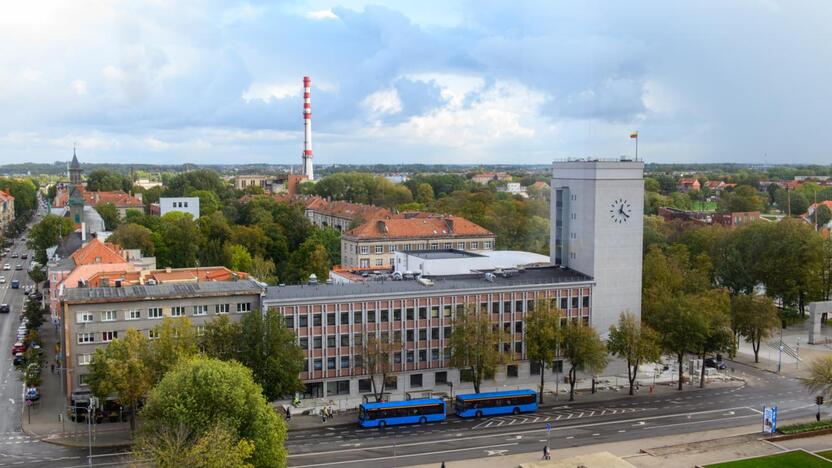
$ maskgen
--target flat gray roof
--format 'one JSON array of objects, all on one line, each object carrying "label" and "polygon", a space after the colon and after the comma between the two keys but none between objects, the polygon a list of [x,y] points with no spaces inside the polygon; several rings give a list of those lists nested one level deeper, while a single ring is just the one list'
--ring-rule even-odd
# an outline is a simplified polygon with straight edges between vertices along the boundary
[{"label": "flat gray roof", "polygon": [[480,257],[484,256],[475,253],[458,250],[419,250],[417,251],[406,251],[405,253],[412,256],[424,259],[448,259],[467,258]]},{"label": "flat gray roof", "polygon": [[544,285],[546,284],[557,285],[572,283],[588,283],[594,281],[591,277],[572,270],[552,266],[539,268],[530,268],[506,278],[498,276],[492,281],[485,280],[484,275],[460,275],[441,277],[431,277],[432,285],[427,286],[415,280],[396,281],[388,279],[383,281],[369,280],[365,282],[348,284],[323,284],[313,285],[271,286],[266,289],[265,302],[278,302],[287,300],[298,299],[306,301],[318,299],[327,300],[339,299],[350,300],[360,300],[367,295],[401,294],[428,292],[437,292],[454,293],[461,290],[481,289],[485,292],[500,287]]},{"label": "flat gray roof", "polygon": [[65,289],[62,300],[71,304],[86,303],[126,302],[140,300],[150,300],[172,298],[181,298],[211,296],[221,296],[245,294],[259,294],[264,290],[260,284],[250,279],[235,281],[224,281],[189,283],[166,283],[154,285],[139,285],[135,286],[96,288],[71,288]]}]

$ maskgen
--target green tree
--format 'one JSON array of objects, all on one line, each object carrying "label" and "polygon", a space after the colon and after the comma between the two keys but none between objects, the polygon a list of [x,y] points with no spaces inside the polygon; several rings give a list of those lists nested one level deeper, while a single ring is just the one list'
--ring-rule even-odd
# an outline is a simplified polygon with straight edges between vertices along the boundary
[{"label": "green tree", "polygon": [[206,356],[222,360],[227,360],[238,359],[240,343],[243,339],[242,330],[240,323],[230,320],[227,315],[221,315],[216,318],[207,322],[205,325],[204,333],[199,339],[200,347]]},{"label": "green tree", "polygon": [[374,397],[377,402],[381,402],[385,391],[385,387],[390,375],[393,371],[392,358],[393,353],[402,348],[401,343],[395,343],[385,342],[376,337],[375,333],[371,333],[364,332],[362,339],[362,344],[360,348],[361,366],[365,374],[370,376],[371,384]]},{"label": "green tree", "polygon": [[482,380],[493,377],[497,367],[507,361],[498,348],[502,338],[501,329],[494,329],[487,311],[478,309],[477,304],[468,304],[463,310],[458,311],[453,321],[453,329],[448,344],[451,352],[450,365],[463,371],[469,372],[473,383],[475,392],[479,394]]},{"label": "green tree", "polygon": [[627,361],[629,389],[629,394],[634,395],[634,385],[638,372],[640,364],[644,363],[659,362],[661,358],[661,349],[658,336],[649,326],[641,324],[632,313],[625,312],[620,315],[618,324],[611,326],[607,344],[609,352]]},{"label": "green tree", "polygon": [[162,427],[158,433],[144,434],[134,443],[134,455],[137,460],[137,465],[144,465],[149,461],[153,466],[164,468],[176,468],[185,466],[195,468],[254,468],[249,462],[255,450],[254,444],[246,439],[237,437],[232,431],[225,428],[221,422],[200,435],[196,434],[193,430],[184,424],[174,428]]},{"label": "green tree", "polygon": [[111,203],[107,202],[107,203],[100,204],[95,207],[96,211],[100,214],[105,224],[105,228],[109,231],[114,231],[119,224],[120,220],[119,212],[116,207]]},{"label": "green tree", "polygon": [[823,239],[811,226],[799,219],[784,219],[766,231],[767,236],[763,240],[764,257],[757,259],[761,282],[765,285],[767,295],[780,299],[785,306],[796,305],[803,316],[806,304],[820,295],[820,283],[823,253]]},{"label": "green tree", "polygon": [[815,215],[815,219],[817,226],[824,226],[828,225],[831,220],[832,222],[832,210],[826,205],[820,205],[816,208]]},{"label": "green tree", "polygon": [[726,290],[713,289],[696,296],[699,308],[705,320],[706,332],[700,343],[698,354],[703,364],[700,369],[700,389],[705,387],[705,370],[704,361],[709,354],[725,352],[733,354],[735,342],[730,319],[730,300]]},{"label": "green tree", "polygon": [[225,265],[230,269],[234,271],[243,271],[247,272],[251,270],[253,261],[252,257],[244,246],[236,244],[227,243],[224,247],[224,251],[226,259]]},{"label": "green tree", "polygon": [[47,279],[47,274],[43,267],[39,265],[32,268],[28,271],[28,275],[34,283],[35,287],[35,291],[37,292],[40,284]]},{"label": "green tree", "polygon": [[748,185],[738,185],[733,192],[724,192],[721,196],[718,205],[718,211],[723,212],[740,212],[763,211],[764,206],[764,202],[763,198],[756,189]]},{"label": "green tree", "polygon": [[290,256],[284,277],[287,282],[296,283],[305,283],[309,278],[311,274],[315,274],[319,282],[323,282],[327,279],[331,267],[329,254],[325,246],[315,239],[310,239],[305,242],[295,251]]},{"label": "green tree", "polygon": [[161,218],[160,235],[163,243],[164,255],[160,257],[157,243],[157,261],[161,267],[168,266],[178,268],[195,266],[199,245],[203,242],[200,232],[190,214],[179,212],[171,212],[166,214]]},{"label": "green tree", "polygon": [[545,369],[550,368],[553,364],[560,346],[560,311],[545,301],[537,301],[533,309],[527,316],[524,323],[525,333],[526,354],[529,361],[536,364],[540,371],[539,394],[539,403],[543,403],[543,397],[545,382]]},{"label": "green tree", "polygon": [[224,244],[231,238],[231,228],[227,218],[219,211],[215,211],[209,215],[201,216],[197,222],[200,233],[201,246],[198,254],[201,265],[218,265],[225,264],[226,260],[223,248]]},{"label": "green tree", "polygon": [[707,337],[708,329],[707,320],[700,308],[700,304],[693,295],[676,295],[663,303],[662,307],[655,312],[651,322],[659,335],[661,344],[664,351],[675,356],[677,360],[679,377],[678,384],[678,390],[682,391],[683,387],[684,358],[690,350],[698,350],[702,347],[702,343]]},{"label": "green tree", "polygon": [[283,317],[273,310],[263,313],[255,311],[244,315],[241,321],[242,336],[246,338],[239,342],[239,361],[251,369],[256,382],[262,386],[264,395],[270,401],[289,395],[304,388],[299,376],[303,366],[303,354],[298,345],[294,333],[286,327]]},{"label": "green tree", "polygon": [[311,239],[319,243],[324,246],[328,254],[328,262],[330,266],[341,263],[341,235],[339,231],[330,227],[325,228],[313,228],[307,240]]},{"label": "green tree", "polygon": [[196,355],[198,351],[198,342],[195,330],[187,317],[181,317],[175,318],[165,317],[160,325],[154,328],[154,339],[150,341],[148,360],[148,365],[153,372],[154,382],[158,382],[171,369],[180,361]]},{"label": "green tree", "polygon": [[62,217],[50,214],[46,216],[38,223],[31,228],[27,242],[27,246],[35,251],[35,260],[42,265],[47,264],[46,251],[47,248],[57,245],[62,239],[75,230],[75,224],[68,218]]},{"label": "green tree", "polygon": [[756,363],[760,362],[758,358],[761,342],[771,336],[773,330],[780,325],[780,321],[776,306],[770,298],[743,294],[731,298],[731,311],[734,324],[735,337],[741,335],[752,345]]},{"label": "green tree", "polygon": [[114,172],[99,169],[89,172],[86,177],[86,188],[90,191],[118,191],[131,192],[133,183],[130,177]]},{"label": "green tree", "polygon": [[570,388],[570,401],[574,401],[575,389],[577,381],[577,371],[584,371],[596,374],[600,372],[607,366],[607,350],[594,328],[569,321],[562,331],[562,356],[569,361],[570,365],[568,376]]},{"label": "green tree", "polygon": [[189,196],[199,198],[200,213],[200,217],[210,215],[222,209],[222,204],[216,193],[208,190],[195,190],[189,193]]},{"label": "green tree", "polygon": [[251,371],[235,361],[227,362],[198,357],[181,363],[168,373],[150,393],[142,413],[144,424],[142,428],[142,439],[185,427],[196,440],[209,433],[221,421],[231,435],[232,446],[242,440],[249,441],[254,447],[254,452],[245,461],[256,467],[282,467],[287,465],[287,454],[283,445],[286,439],[286,424],[279,418],[263,396],[260,386],[254,382]]},{"label": "green tree", "polygon": [[256,256],[252,259],[251,268],[247,272],[251,274],[256,279],[264,283],[272,285],[277,283],[276,270],[276,266],[272,260],[266,259],[260,256]]},{"label": "green tree", "polygon": [[132,223],[119,225],[107,240],[120,246],[125,249],[139,249],[145,255],[152,256],[155,252],[155,244],[153,240],[153,233],[147,228],[141,225]]},{"label": "green tree", "polygon": [[434,200],[434,194],[433,189],[431,185],[427,183],[422,183],[416,186],[416,190],[414,194],[414,198],[417,203],[421,203],[425,205],[430,205]]},{"label": "green tree", "polygon": [[135,415],[138,402],[147,395],[155,382],[152,369],[148,366],[149,346],[148,339],[141,333],[134,329],[128,329],[124,336],[108,343],[106,347],[100,347],[95,350],[90,364],[88,382],[93,395],[103,400],[114,393],[118,401],[123,405],[130,407],[130,424],[131,430],[135,430]]}]

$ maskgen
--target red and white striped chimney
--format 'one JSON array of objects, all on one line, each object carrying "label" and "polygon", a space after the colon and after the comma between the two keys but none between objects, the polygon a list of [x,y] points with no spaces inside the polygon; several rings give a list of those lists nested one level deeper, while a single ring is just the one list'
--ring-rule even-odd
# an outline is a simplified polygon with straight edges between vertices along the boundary
[{"label": "red and white striped chimney", "polygon": [[314,179],[313,172],[313,165],[312,160],[313,156],[312,145],[311,114],[310,88],[311,84],[311,80],[309,76],[304,76],[303,81],[304,87],[304,91],[303,95],[304,99],[303,113],[304,123],[304,140],[303,163],[303,173],[310,181]]}]

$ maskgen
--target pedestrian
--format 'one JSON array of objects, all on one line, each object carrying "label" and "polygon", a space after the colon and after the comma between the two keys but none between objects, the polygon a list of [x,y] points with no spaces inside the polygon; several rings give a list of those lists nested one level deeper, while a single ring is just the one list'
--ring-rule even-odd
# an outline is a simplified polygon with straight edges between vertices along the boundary
[{"label": "pedestrian", "polygon": [[322,408],[320,412],[321,416],[321,420],[323,424],[324,423],[326,422],[326,413],[325,408],[326,407]]},{"label": "pedestrian", "polygon": [[446,468],[444,460],[441,464],[440,468]]},{"label": "pedestrian", "polygon": [[548,445],[545,445],[543,449],[543,460],[550,460],[550,453]]},{"label": "pedestrian", "polygon": [[54,374],[55,372],[54,373],[55,368],[55,364],[53,362],[50,366],[51,369],[51,373]]}]

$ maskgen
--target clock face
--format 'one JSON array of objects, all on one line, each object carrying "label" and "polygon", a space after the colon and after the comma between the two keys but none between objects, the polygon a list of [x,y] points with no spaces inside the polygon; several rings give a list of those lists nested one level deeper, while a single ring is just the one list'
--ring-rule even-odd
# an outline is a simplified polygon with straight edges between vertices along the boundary
[{"label": "clock face", "polygon": [[632,216],[632,208],[630,203],[626,199],[620,198],[613,201],[610,205],[610,218],[612,222],[620,224],[627,223]]}]

